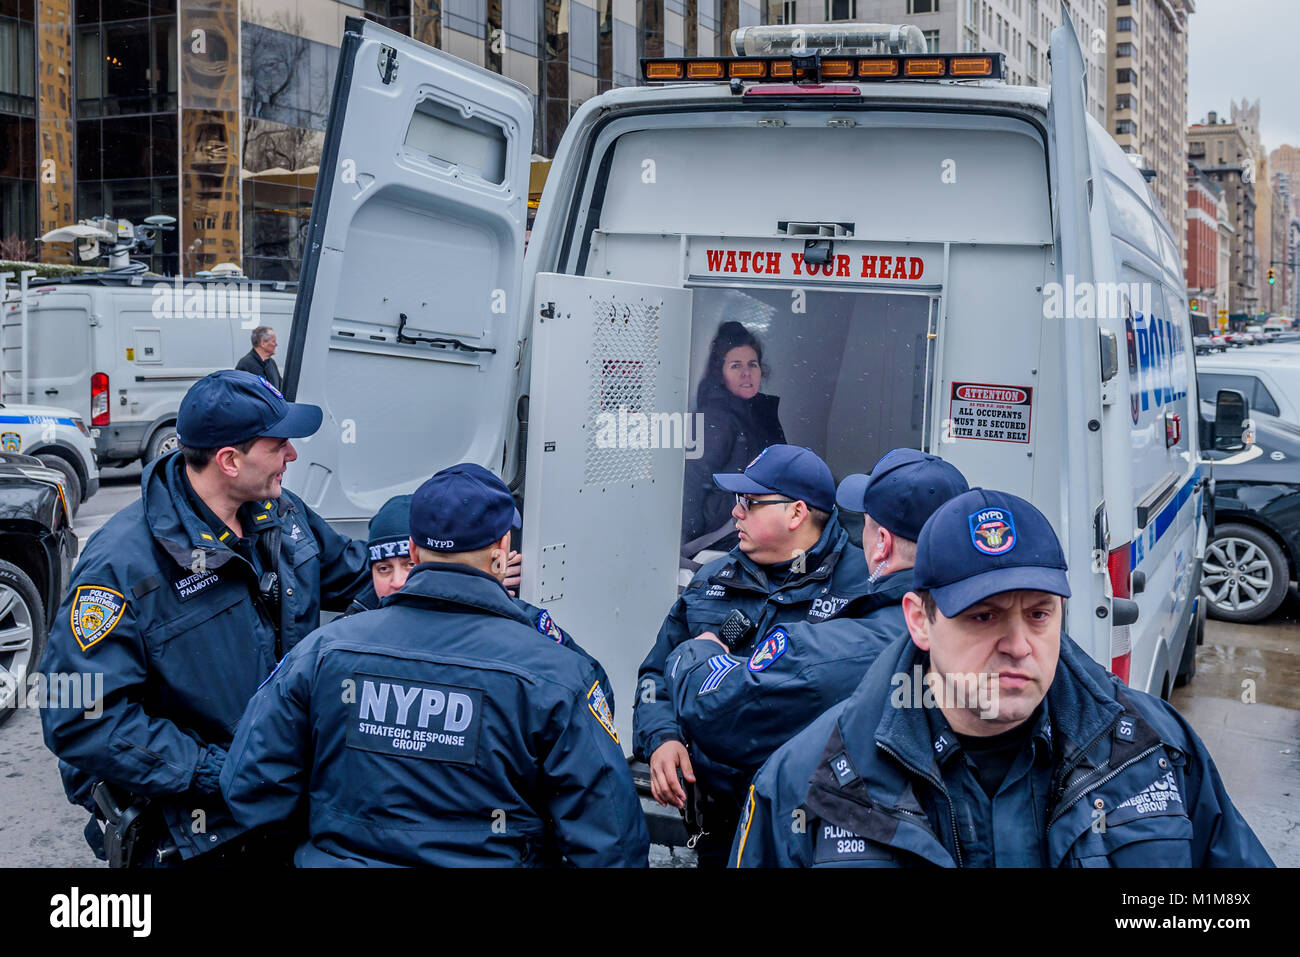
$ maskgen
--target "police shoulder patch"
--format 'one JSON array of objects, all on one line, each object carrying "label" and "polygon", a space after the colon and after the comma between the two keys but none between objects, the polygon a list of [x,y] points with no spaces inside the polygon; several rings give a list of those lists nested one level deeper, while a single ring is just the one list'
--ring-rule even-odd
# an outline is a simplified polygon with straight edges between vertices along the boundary
[{"label": "police shoulder patch", "polygon": [[762,640],[751,655],[747,666],[749,671],[755,673],[764,671],[785,653],[788,645],[788,637],[783,628],[776,628]]},{"label": "police shoulder patch", "polygon": [[563,639],[563,634],[559,626],[555,624],[553,620],[547,611],[543,610],[538,617],[536,621],[536,628],[538,632],[552,639],[558,643],[562,643]]},{"label": "police shoulder patch", "polygon": [[126,603],[123,593],[106,587],[95,585],[79,585],[75,591],[70,614],[70,624],[72,632],[82,651],[86,651],[112,632],[122,617]]},{"label": "police shoulder patch", "polygon": [[620,743],[607,697],[598,680],[593,684],[586,697],[589,709],[616,744]]}]

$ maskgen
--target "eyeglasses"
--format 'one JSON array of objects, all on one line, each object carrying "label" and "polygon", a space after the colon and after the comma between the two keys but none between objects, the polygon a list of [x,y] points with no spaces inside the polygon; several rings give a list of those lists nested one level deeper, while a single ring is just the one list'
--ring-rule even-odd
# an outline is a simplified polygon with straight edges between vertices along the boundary
[{"label": "eyeglasses", "polygon": [[740,507],[743,512],[748,513],[752,508],[760,506],[775,504],[787,504],[792,503],[797,500],[786,498],[782,498],[759,501],[757,501],[747,495],[741,494],[735,494],[736,504]]}]

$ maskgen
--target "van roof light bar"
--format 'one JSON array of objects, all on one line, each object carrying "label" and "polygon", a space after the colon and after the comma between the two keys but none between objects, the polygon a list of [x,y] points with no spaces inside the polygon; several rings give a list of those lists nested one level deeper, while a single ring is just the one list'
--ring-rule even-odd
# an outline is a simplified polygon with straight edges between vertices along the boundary
[{"label": "van roof light bar", "polygon": [[902,54],[925,53],[927,49],[924,34],[918,26],[908,24],[853,23],[742,26],[731,33],[732,52],[738,56],[772,56],[820,49],[825,53],[855,53]]},{"label": "van roof light bar", "polygon": [[711,82],[790,83],[816,86],[832,80],[873,81],[906,80],[957,80],[1002,79],[1004,75],[1004,55],[1000,53],[893,55],[838,55],[816,49],[784,56],[688,58],[643,58],[641,62],[643,79],[648,83]]}]

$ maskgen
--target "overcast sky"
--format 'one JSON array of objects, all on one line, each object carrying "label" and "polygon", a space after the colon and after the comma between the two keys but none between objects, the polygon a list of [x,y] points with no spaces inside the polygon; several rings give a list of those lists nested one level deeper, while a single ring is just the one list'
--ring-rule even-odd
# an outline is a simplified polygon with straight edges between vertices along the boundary
[{"label": "overcast sky", "polygon": [[1195,0],[1196,12],[1189,19],[1188,82],[1188,124],[1202,121],[1211,109],[1228,118],[1231,100],[1260,100],[1260,127],[1263,144],[1270,151],[1286,142],[1300,147],[1300,94],[1297,72],[1300,68],[1300,0]]}]

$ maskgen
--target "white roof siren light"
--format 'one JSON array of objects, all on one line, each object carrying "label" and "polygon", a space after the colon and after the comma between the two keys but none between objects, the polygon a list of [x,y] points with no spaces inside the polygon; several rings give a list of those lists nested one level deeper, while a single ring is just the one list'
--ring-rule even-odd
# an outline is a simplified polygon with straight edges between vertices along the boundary
[{"label": "white roof siren light", "polygon": [[736,29],[731,33],[731,45],[735,56],[779,56],[785,54],[799,54],[816,50],[827,53],[924,54],[927,50],[924,35],[920,28],[912,24],[897,25],[874,23],[831,23],[827,24],[749,26]]}]

